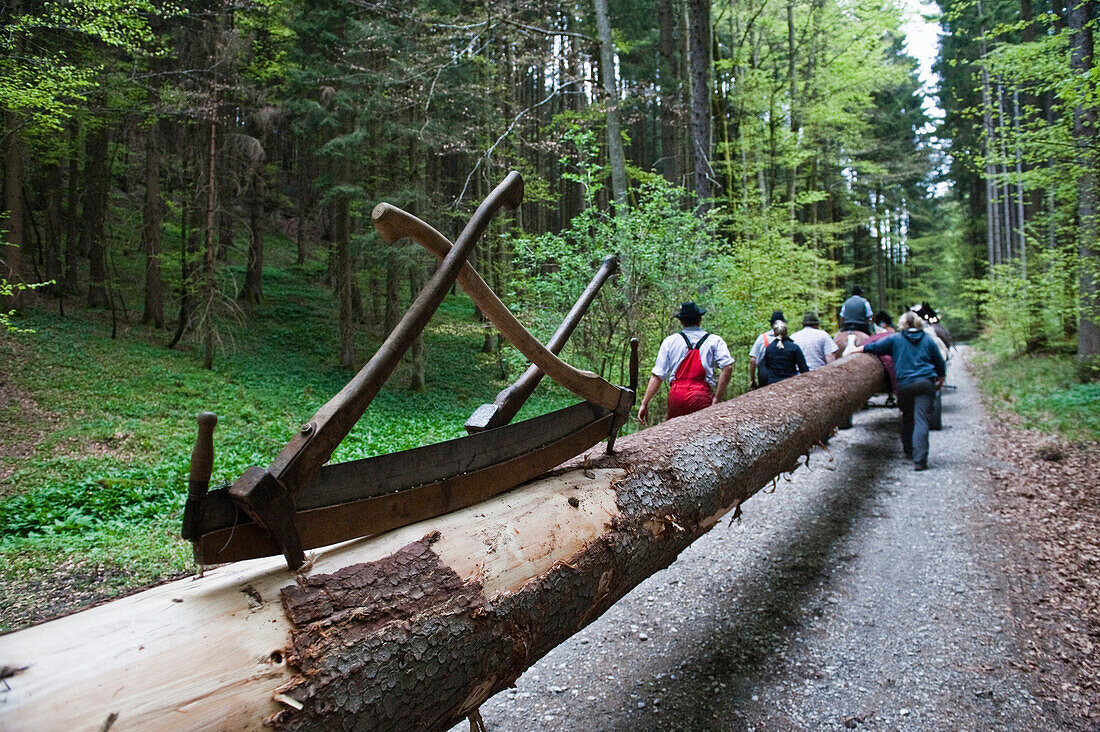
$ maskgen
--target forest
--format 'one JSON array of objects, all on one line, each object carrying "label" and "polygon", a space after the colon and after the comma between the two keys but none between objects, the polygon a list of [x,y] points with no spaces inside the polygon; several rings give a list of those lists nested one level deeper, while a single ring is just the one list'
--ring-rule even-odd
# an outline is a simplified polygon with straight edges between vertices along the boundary
[{"label": "forest", "polygon": [[773,0],[726,3],[666,0],[639,3],[451,2],[159,2],[152,0],[5,2],[0,94],[4,107],[4,277],[7,299],[17,309],[36,287],[36,302],[67,299],[164,332],[170,344],[193,340],[209,368],[226,324],[264,303],[265,247],[294,246],[296,262],[323,260],[340,328],[331,351],[345,368],[357,364],[356,334],[388,329],[425,276],[426,260],[381,243],[366,215],[381,199],[427,218],[447,235],[507,170],[520,170],[527,182],[526,202],[477,255],[491,285],[531,321],[557,313],[593,261],[611,252],[623,256],[624,274],[585,334],[577,356],[599,366],[633,334],[649,344],[667,328],[667,313],[681,298],[715,302],[711,326],[739,344],[750,338],[773,309],[832,311],[849,285],[861,282],[877,308],[895,314],[916,301],[931,300],[965,334],[992,323],[1022,350],[1075,340],[1081,355],[1095,354],[1095,81],[1092,3],[943,2],[938,118],[904,45],[905,8],[891,3]]},{"label": "forest", "polygon": [[[243,409],[246,428],[232,434],[228,472],[262,458],[320,400],[365,362],[426,281],[435,262],[415,247],[388,246],[374,231],[369,212],[382,201],[417,215],[453,239],[483,197],[512,169],[522,173],[527,189],[522,207],[498,218],[473,258],[479,272],[531,331],[547,339],[604,256],[618,254],[620,266],[565,351],[569,361],[624,384],[628,339],[640,338],[643,364],[651,361],[680,301],[695,300],[709,310],[704,325],[724,337],[739,360],[776,308],[796,322],[804,311],[818,311],[826,329],[851,286],[859,283],[875,307],[895,316],[922,300],[934,305],[956,336],[986,339],[1009,352],[1075,354],[1080,379],[1097,376],[1097,107],[1100,76],[1093,62],[1095,3],[1084,0],[945,0],[928,18],[942,27],[936,89],[923,86],[903,30],[912,10],[893,0],[623,0],[456,2],[449,0],[9,0],[0,5],[0,104],[4,108],[0,343],[25,388],[60,389],[53,406],[80,397],[88,410],[116,399],[175,393],[181,406],[152,406],[161,422],[125,427],[79,413],[101,444],[141,439],[107,461],[57,489],[66,454],[36,472],[24,463],[5,468],[2,547],[13,551],[35,536],[76,534],[115,509],[75,498],[86,480],[135,490],[153,509],[125,507],[142,521],[183,500],[163,491],[181,476],[195,408]],[[419,410],[428,425],[412,441],[454,436],[435,422],[465,409],[469,384],[484,381],[488,393],[527,364],[457,293],[401,368],[380,408],[395,425]],[[68,383],[63,371],[91,358],[116,392]],[[352,455],[394,448],[369,430],[352,439]],[[133,456],[154,453],[157,461],[138,479]],[[417,397],[449,391],[438,409]],[[739,362],[733,393],[748,386]],[[172,366],[147,367],[169,352]]]}]

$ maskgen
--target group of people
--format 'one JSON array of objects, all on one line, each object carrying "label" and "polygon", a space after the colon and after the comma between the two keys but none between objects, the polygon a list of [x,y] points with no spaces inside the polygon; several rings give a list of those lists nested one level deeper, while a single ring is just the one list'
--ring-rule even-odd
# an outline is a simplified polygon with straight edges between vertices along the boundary
[{"label": "group of people", "polygon": [[749,385],[752,389],[822,367],[835,360],[837,348],[835,341],[827,332],[821,329],[818,315],[814,312],[807,312],[803,315],[802,328],[793,334],[789,334],[789,329],[782,311],[774,311],[770,320],[770,329],[758,336],[749,352]]},{"label": "group of people", "polygon": [[[912,310],[902,315],[895,332],[887,314],[876,315],[857,285],[840,309],[841,331],[861,332],[870,337],[852,351],[872,353],[889,362],[892,387],[902,414],[902,449],[918,471],[927,469],[930,424],[935,393],[942,387],[946,372],[945,358],[934,336],[925,332],[925,322]],[[664,338],[638,411],[638,420],[648,422],[650,403],[664,382],[670,383],[666,419],[687,415],[723,400],[731,378],[734,360],[723,338],[703,330],[700,319],[707,312],[692,302],[684,302],[674,316],[681,321],[682,330]],[[836,359],[839,348],[834,338],[820,328],[820,319],[815,311],[803,314],[802,328],[791,335],[782,311],[772,313],[769,330],[759,335],[749,351],[749,386],[753,389],[826,366]]]}]

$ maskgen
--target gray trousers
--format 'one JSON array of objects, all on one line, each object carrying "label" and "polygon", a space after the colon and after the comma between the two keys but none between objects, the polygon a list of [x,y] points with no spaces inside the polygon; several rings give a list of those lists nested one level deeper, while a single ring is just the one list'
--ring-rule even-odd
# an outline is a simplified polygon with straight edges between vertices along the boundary
[{"label": "gray trousers", "polygon": [[913,459],[914,465],[926,465],[929,451],[929,430],[936,387],[935,381],[925,379],[913,381],[898,384],[897,402],[902,414],[901,438],[904,453]]}]

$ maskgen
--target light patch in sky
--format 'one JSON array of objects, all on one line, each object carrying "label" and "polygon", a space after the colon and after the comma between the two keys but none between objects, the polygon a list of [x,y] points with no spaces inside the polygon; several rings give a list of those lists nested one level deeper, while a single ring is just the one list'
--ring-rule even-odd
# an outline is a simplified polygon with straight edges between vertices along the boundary
[{"label": "light patch in sky", "polygon": [[942,118],[943,112],[936,103],[939,79],[932,69],[939,50],[940,24],[926,20],[923,15],[938,15],[939,7],[930,0],[905,0],[905,8],[908,16],[903,28],[906,35],[906,52],[919,61],[919,77],[925,97],[924,105],[926,113],[933,119]]}]

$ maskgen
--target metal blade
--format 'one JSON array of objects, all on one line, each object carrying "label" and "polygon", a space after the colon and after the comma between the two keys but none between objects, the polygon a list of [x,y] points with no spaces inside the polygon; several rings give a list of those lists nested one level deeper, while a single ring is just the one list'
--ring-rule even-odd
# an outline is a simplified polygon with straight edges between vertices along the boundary
[{"label": "metal blade", "polygon": [[[616,414],[587,402],[532,419],[467,437],[392,454],[328,466],[297,496],[295,522],[305,550],[382,532],[472,505],[542,474],[609,437]],[[194,543],[195,559],[202,565],[280,554],[282,550],[270,534],[237,509],[224,489],[207,494],[201,517],[201,537]]]}]

